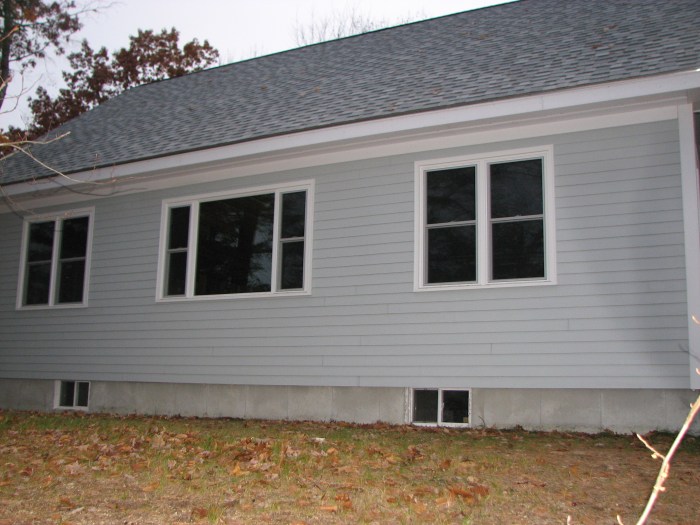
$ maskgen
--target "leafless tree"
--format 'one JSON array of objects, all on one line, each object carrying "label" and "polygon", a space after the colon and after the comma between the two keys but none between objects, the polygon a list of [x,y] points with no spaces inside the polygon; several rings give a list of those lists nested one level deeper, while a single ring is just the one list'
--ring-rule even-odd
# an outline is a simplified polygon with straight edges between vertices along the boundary
[{"label": "leafless tree", "polygon": [[354,5],[343,10],[319,19],[312,15],[310,23],[301,25],[298,20],[294,27],[295,40],[298,47],[364,33],[380,29],[412,22],[423,19],[425,15],[418,13],[395,19],[377,19],[358,11]]}]

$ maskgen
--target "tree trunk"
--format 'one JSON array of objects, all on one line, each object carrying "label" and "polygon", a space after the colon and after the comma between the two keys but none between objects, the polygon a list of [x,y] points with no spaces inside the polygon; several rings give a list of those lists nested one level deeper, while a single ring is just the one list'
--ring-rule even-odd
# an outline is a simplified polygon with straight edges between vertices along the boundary
[{"label": "tree trunk", "polygon": [[11,44],[13,37],[11,34],[14,28],[13,7],[13,0],[3,0],[3,10],[4,24],[0,44],[0,109],[2,108],[6,95],[7,89],[10,79],[10,60]]}]

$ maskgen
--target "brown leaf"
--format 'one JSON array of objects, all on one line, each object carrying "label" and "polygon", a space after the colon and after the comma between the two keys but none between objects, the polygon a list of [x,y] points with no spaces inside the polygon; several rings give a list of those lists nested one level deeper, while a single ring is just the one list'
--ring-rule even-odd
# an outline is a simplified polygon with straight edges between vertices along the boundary
[{"label": "brown leaf", "polygon": [[395,465],[399,463],[401,459],[394,455],[390,455],[385,458],[388,463],[392,465]]},{"label": "brown leaf", "polygon": [[70,498],[66,497],[60,497],[59,500],[59,506],[60,508],[69,509],[73,509],[77,507],[78,505],[73,502]]},{"label": "brown leaf", "polygon": [[483,485],[475,485],[470,488],[473,492],[473,493],[481,497],[486,497],[489,493],[489,488]]},{"label": "brown leaf", "polygon": [[142,486],[142,491],[148,493],[153,492],[159,487],[160,483],[159,481],[156,481],[152,483],[143,487]]},{"label": "brown leaf", "polygon": [[320,511],[334,513],[338,511],[338,506],[336,505],[328,505],[324,506],[320,506],[319,509]]},{"label": "brown leaf", "polygon": [[140,472],[144,471],[148,469],[148,463],[144,461],[140,461],[142,462],[136,462],[131,464],[131,468],[133,472]]},{"label": "brown leaf", "polygon": [[69,475],[74,476],[80,475],[85,469],[84,467],[80,465],[76,460],[74,463],[69,464],[64,467],[64,471]]},{"label": "brown leaf", "polygon": [[454,502],[453,498],[449,496],[445,496],[436,499],[435,502],[438,507],[443,507],[447,508],[451,507]]},{"label": "brown leaf", "polygon": [[191,516],[195,519],[204,519],[207,517],[208,513],[207,509],[201,508],[194,508],[191,513]]}]

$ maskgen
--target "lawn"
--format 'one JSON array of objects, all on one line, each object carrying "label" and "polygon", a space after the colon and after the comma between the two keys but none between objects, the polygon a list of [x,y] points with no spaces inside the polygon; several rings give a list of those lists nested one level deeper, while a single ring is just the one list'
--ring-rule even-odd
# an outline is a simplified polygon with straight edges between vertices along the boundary
[{"label": "lawn", "polygon": [[[239,420],[133,417],[0,411],[0,524],[228,524],[399,523],[518,524],[566,524],[569,516],[572,524],[615,524],[618,513],[626,524],[635,524],[653,485],[659,464],[634,436],[500,431],[489,429],[455,430],[379,425],[364,426],[335,423],[245,421]],[[688,436],[673,462],[667,492],[663,493],[649,523],[700,524],[700,439]],[[647,437],[662,450],[669,448],[673,436],[656,433]]]}]

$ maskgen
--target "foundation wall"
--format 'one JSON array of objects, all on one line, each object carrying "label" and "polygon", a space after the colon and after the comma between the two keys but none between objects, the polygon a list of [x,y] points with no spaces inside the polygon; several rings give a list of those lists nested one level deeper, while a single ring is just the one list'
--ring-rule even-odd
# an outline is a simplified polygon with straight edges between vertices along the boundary
[{"label": "foundation wall", "polygon": [[[293,420],[340,421],[360,423],[386,422],[392,424],[410,423],[409,390],[402,388],[267,386],[107,382],[93,381],[90,385],[89,412],[104,413]],[[607,430],[619,433],[644,433],[654,430],[674,432],[679,429],[696,394],[689,390],[471,389],[471,427],[511,428],[518,426],[528,430],[557,430],[591,432]],[[56,382],[47,380],[0,380],[0,408],[24,410],[55,411]],[[700,421],[696,421],[691,432],[700,435]]]}]

